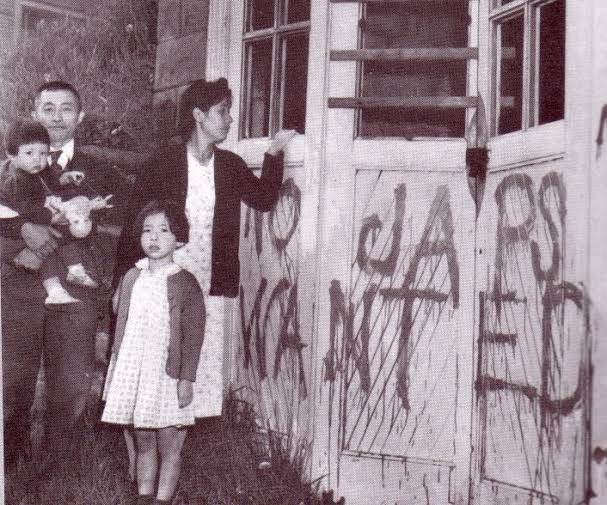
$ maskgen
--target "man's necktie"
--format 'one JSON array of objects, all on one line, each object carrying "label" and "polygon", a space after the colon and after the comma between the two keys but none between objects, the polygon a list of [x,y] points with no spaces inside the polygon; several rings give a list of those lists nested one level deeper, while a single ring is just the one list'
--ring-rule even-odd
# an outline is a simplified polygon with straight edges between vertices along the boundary
[{"label": "man's necktie", "polygon": [[59,166],[58,160],[62,153],[59,149],[58,151],[54,151],[50,153],[51,162],[49,168],[54,180],[58,181],[63,169],[60,164]]}]

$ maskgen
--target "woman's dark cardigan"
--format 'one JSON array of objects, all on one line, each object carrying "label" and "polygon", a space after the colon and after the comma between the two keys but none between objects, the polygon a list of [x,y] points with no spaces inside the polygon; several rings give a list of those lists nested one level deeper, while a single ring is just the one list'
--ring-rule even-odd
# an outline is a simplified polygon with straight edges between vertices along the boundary
[{"label": "woman's dark cardigan", "polygon": [[[273,156],[265,154],[261,177],[257,178],[238,155],[215,147],[214,176],[216,197],[212,230],[212,262],[210,294],[236,298],[238,293],[240,268],[239,261],[240,201],[258,210],[269,212],[277,201],[283,175],[283,153]],[[151,200],[172,199],[185,211],[188,179],[187,153],[185,143],[168,146],[151,158],[138,174],[134,185],[126,221],[118,245],[114,278],[115,284],[138,259],[143,258],[139,237],[134,237],[131,228],[139,211]],[[187,237],[177,236],[177,240],[187,242]]]}]

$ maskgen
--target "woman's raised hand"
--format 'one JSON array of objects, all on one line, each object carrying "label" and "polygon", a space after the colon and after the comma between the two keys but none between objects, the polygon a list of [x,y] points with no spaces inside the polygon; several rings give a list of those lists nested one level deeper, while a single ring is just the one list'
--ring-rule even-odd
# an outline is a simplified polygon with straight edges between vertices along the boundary
[{"label": "woman's raised hand", "polygon": [[279,152],[283,150],[284,148],[296,134],[296,131],[291,129],[282,129],[277,131],[273,138],[269,147],[267,153],[271,155],[275,155]]}]

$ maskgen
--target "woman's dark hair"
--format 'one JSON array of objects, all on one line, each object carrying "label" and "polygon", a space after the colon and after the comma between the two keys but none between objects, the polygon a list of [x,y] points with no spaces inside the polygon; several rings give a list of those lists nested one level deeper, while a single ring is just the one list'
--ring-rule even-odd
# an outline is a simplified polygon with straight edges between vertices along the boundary
[{"label": "woman's dark hair", "polygon": [[225,78],[220,78],[215,81],[206,81],[203,79],[193,81],[185,91],[179,101],[178,131],[183,141],[187,141],[192,133],[195,123],[192,112],[195,108],[199,108],[202,112],[207,112],[211,106],[219,103],[226,98],[231,100],[232,93]]},{"label": "woman's dark hair", "polygon": [[39,143],[49,145],[50,143],[50,139],[47,131],[39,122],[28,119],[23,119],[15,122],[10,128],[7,133],[5,142],[6,146],[6,151],[9,155],[16,156],[19,150],[19,147],[26,144]]},{"label": "woman's dark hair", "polygon": [[188,242],[189,226],[186,215],[176,202],[169,200],[154,200],[145,205],[136,217],[131,229],[133,236],[140,237],[143,232],[143,225],[146,218],[152,215],[161,214],[165,215],[171,231],[176,237],[178,242]]}]

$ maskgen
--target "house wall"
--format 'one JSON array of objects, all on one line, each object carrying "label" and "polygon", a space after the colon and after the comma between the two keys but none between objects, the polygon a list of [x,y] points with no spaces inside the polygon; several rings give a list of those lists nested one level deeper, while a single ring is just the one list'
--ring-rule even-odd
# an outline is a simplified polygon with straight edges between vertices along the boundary
[{"label": "house wall", "polygon": [[[593,67],[591,109],[591,120],[588,126],[588,134],[593,142],[587,154],[588,171],[589,213],[590,218],[586,230],[589,242],[588,272],[588,287],[591,304],[591,327],[593,338],[592,350],[594,371],[592,392],[593,408],[591,420],[592,442],[591,446],[592,464],[592,489],[597,496],[589,502],[594,505],[607,503],[607,394],[607,338],[607,256],[604,252],[607,241],[607,227],[605,221],[607,214],[607,129],[607,33],[604,28],[607,22],[607,4],[599,0],[594,3],[592,34]],[[599,135],[601,124],[603,128],[603,136]],[[602,138],[602,146],[598,141]]]},{"label": "house wall", "polygon": [[171,132],[175,124],[176,116],[176,108],[180,93],[189,82],[205,76],[208,16],[209,12],[209,0],[159,0],[158,9],[158,16],[156,69],[154,84],[154,100],[160,119],[167,125],[159,131]]}]

